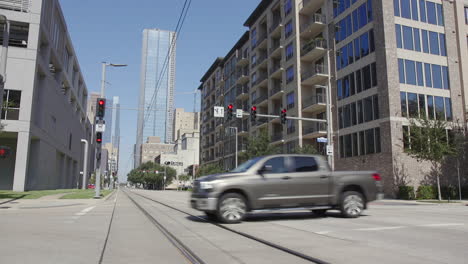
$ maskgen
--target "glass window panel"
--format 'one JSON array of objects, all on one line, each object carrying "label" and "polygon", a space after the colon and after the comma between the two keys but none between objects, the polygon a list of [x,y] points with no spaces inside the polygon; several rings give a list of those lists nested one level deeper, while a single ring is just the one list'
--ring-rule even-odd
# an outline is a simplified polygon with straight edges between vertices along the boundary
[{"label": "glass window panel", "polygon": [[373,98],[373,119],[375,120],[380,118],[379,115],[380,111],[379,110],[379,106],[378,95],[374,95]]},{"label": "glass window panel", "polygon": [[405,77],[404,60],[402,59],[398,59],[399,71],[399,82],[401,83],[405,83]]},{"label": "glass window panel", "polygon": [[368,65],[363,68],[363,78],[364,90],[370,89],[371,87],[371,80],[370,65]]},{"label": "glass window panel", "polygon": [[411,0],[412,17],[413,20],[417,21],[419,20],[418,16],[418,12],[417,1],[419,0]]},{"label": "glass window panel", "polygon": [[352,144],[353,152],[353,156],[357,156],[359,155],[358,144],[358,135],[357,133],[353,133],[352,136]]},{"label": "glass window panel", "polygon": [[417,62],[416,64],[417,74],[417,85],[420,86],[424,86],[423,68],[423,67],[421,62]]},{"label": "glass window panel", "polygon": [[339,128],[342,129],[343,127],[343,109],[340,107],[338,110],[339,124]]},{"label": "glass window panel", "polygon": [[357,103],[357,107],[358,123],[360,124],[364,122],[364,118],[363,105],[362,100],[359,100]]},{"label": "glass window panel", "polygon": [[400,15],[400,11],[399,0],[394,0],[394,15],[399,17]]},{"label": "glass window panel", "polygon": [[364,122],[368,122],[373,120],[372,100],[372,97],[368,97],[364,99]]},{"label": "glass window panel", "polygon": [[438,33],[430,31],[429,32],[430,49],[430,53],[435,55],[439,55],[439,44]]},{"label": "glass window panel", "polygon": [[407,111],[407,96],[406,92],[400,92],[401,109],[401,111],[402,117],[406,117],[408,116]]},{"label": "glass window panel", "polygon": [[344,77],[343,82],[343,86],[344,96],[342,97],[346,98],[350,96],[350,89],[349,76],[345,76],[347,77]]},{"label": "glass window panel", "polygon": [[355,32],[359,29],[358,14],[358,10],[356,10],[358,9],[354,10],[352,14],[353,28],[353,32]]},{"label": "glass window panel", "polygon": [[344,137],[342,136],[341,135],[339,139],[340,143],[339,141],[340,149],[340,158],[344,158],[345,157],[344,146]]},{"label": "glass window panel", "polygon": [[365,140],[365,135],[364,131],[360,131],[362,132],[359,132],[359,151],[360,155],[365,155],[365,145],[366,147]]},{"label": "glass window panel", "polygon": [[349,134],[344,136],[345,144],[345,153],[346,157],[352,157],[352,145],[351,134]]},{"label": "glass window panel", "polygon": [[441,89],[442,87],[442,79],[441,70],[441,66],[439,65],[432,64],[432,70],[433,84],[433,88],[436,88]]},{"label": "glass window panel", "polygon": [[366,145],[366,154],[371,154],[375,153],[374,129],[370,129],[365,131]]},{"label": "glass window panel", "polygon": [[445,110],[447,121],[452,121],[453,119],[451,105],[451,99],[449,98],[445,98]]},{"label": "glass window panel", "polygon": [[401,48],[403,47],[402,44],[402,38],[401,33],[402,35],[401,29],[401,25],[397,24],[396,23],[395,28],[396,36],[397,48]]},{"label": "glass window panel", "polygon": [[434,105],[434,100],[433,96],[429,96],[428,94],[427,98],[428,118],[430,119],[434,119],[434,110],[435,112]]},{"label": "glass window panel", "polygon": [[337,94],[338,100],[341,100],[342,98],[342,79],[341,79],[337,81]]},{"label": "glass window panel", "polygon": [[354,51],[355,61],[359,60],[360,58],[360,46],[359,42],[360,43],[358,38],[357,37],[354,41]]},{"label": "glass window panel", "polygon": [[437,19],[438,25],[443,26],[444,26],[444,21],[443,8],[441,4],[437,4]]},{"label": "glass window panel", "polygon": [[406,82],[407,84],[416,85],[416,75],[415,66],[415,62],[411,60],[405,60],[405,66],[406,78]]},{"label": "glass window panel", "polygon": [[356,89],[357,93],[360,93],[362,90],[362,83],[361,70],[359,70],[355,72],[356,78]]},{"label": "glass window panel", "polygon": [[346,46],[341,49],[342,52],[341,57],[341,58],[343,62],[342,65],[342,67],[346,67],[348,64],[348,50]]},{"label": "glass window panel", "polygon": [[414,42],[415,50],[420,52],[421,50],[420,32],[421,31],[417,28],[413,28]]},{"label": "glass window panel", "polygon": [[446,66],[442,66],[442,71],[443,85],[443,89],[450,89],[450,85],[448,72],[448,68]]},{"label": "glass window panel", "polygon": [[427,13],[427,17],[428,23],[432,24],[437,25],[436,7],[436,4],[432,2],[428,1],[426,1]]},{"label": "glass window panel", "polygon": [[373,0],[368,0],[367,3],[367,12],[368,22],[372,21],[373,19],[372,1]]},{"label": "glass window panel", "polygon": [[426,22],[426,11],[425,0],[420,0],[419,3],[420,16],[420,20],[423,22]]},{"label": "glass window panel", "polygon": [[346,26],[345,19],[344,19],[340,21],[340,40],[342,40],[346,39]]},{"label": "glass window panel", "polygon": [[312,157],[294,157],[294,172],[309,172],[316,171],[318,170],[318,166],[316,160]]},{"label": "glass window panel", "polygon": [[353,126],[357,124],[357,109],[356,102],[353,102],[351,105],[351,125]]},{"label": "glass window panel", "polygon": [[282,173],[287,172],[287,169],[285,165],[284,167],[284,157],[274,157],[276,158],[272,158],[265,162],[264,165],[268,165],[272,167],[272,169],[271,173]]},{"label": "glass window panel", "polygon": [[409,93],[407,94],[408,98],[408,108],[409,116],[412,117],[418,117],[418,101],[417,94],[413,93]]},{"label": "glass window panel", "polygon": [[367,5],[363,4],[359,7],[359,28],[361,28],[367,24],[367,13],[366,6]]},{"label": "glass window panel", "polygon": [[352,64],[354,61],[353,42],[351,42],[347,45],[348,53],[348,58],[349,64]]},{"label": "glass window panel", "polygon": [[340,70],[341,68],[341,51],[337,51],[339,52],[336,52],[336,64],[337,70]]},{"label": "glass window panel", "polygon": [[402,26],[403,28],[403,39],[404,49],[410,50],[414,50],[413,35],[413,31],[411,27],[406,26]]},{"label": "glass window panel", "polygon": [[423,52],[425,53],[429,53],[429,45],[428,34],[427,30],[422,30],[422,38]]},{"label": "glass window panel", "polygon": [[439,33],[440,50],[440,55],[443,56],[447,56],[446,45],[446,43],[445,34]]},{"label": "glass window panel", "polygon": [[344,121],[344,128],[351,126],[351,118],[350,105],[346,105],[346,107],[345,105],[343,109],[344,119],[343,117]]},{"label": "glass window panel", "polygon": [[352,73],[349,75],[350,85],[350,94],[351,96],[355,94],[356,94],[356,90],[355,83],[354,73]]},{"label": "glass window panel", "polygon": [[374,52],[375,51],[375,47],[374,32],[375,31],[371,30],[369,31],[370,45],[370,52]]},{"label": "glass window panel", "polygon": [[409,19],[411,19],[411,15],[410,0],[401,0],[401,17]]},{"label": "glass window panel", "polygon": [[421,94],[418,95],[419,107],[419,113],[421,118],[426,117],[426,111],[425,106],[426,108],[425,99],[425,95]]},{"label": "glass window panel", "polygon": [[435,96],[435,105],[436,119],[439,120],[445,120],[445,113],[444,98],[442,97]]},{"label": "glass window panel", "polygon": [[378,127],[376,128],[375,129],[375,145],[376,153],[380,153],[381,151],[381,147],[380,132],[380,128]]},{"label": "glass window panel", "polygon": [[426,63],[424,63],[425,75],[425,82],[426,82],[425,86],[428,87],[432,87],[432,80],[431,65]]},{"label": "glass window panel", "polygon": [[346,29],[347,29],[346,33],[346,37],[350,36],[353,33],[352,28],[352,19],[351,15],[348,15],[345,19],[346,25]]},{"label": "glass window panel", "polygon": [[375,62],[371,64],[372,68],[371,66],[372,81],[372,85],[373,87],[377,86],[377,77],[376,68],[376,64]]}]

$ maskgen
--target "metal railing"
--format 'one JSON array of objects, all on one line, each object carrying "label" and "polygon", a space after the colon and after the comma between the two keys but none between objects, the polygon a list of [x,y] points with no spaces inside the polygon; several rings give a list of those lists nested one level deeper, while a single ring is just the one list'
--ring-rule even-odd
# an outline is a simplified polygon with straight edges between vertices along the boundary
[{"label": "metal railing", "polygon": [[312,19],[307,22],[303,23],[300,27],[300,29],[301,33],[305,31],[311,25],[317,23],[326,24],[326,16],[322,14],[315,13],[312,17]]},{"label": "metal railing", "polygon": [[264,76],[260,76],[253,82],[252,83],[252,87],[256,86],[258,84],[267,79],[267,75],[262,75]]},{"label": "metal railing", "polygon": [[323,95],[318,95],[305,99],[303,102],[303,109],[313,105],[320,104],[325,104],[325,96]]},{"label": "metal railing", "polygon": [[31,1],[32,0],[0,0],[0,9],[5,9],[10,10],[23,12],[27,13],[30,11]]},{"label": "metal railing", "polygon": [[263,102],[263,101],[268,99],[268,95],[266,94],[262,95],[260,95],[260,96],[253,100],[253,104],[257,104]]},{"label": "metal railing", "polygon": [[281,68],[281,65],[282,64],[278,63],[274,65],[270,68],[269,74],[271,75]]},{"label": "metal railing", "polygon": [[302,56],[306,55],[307,53],[316,48],[321,48],[325,49],[327,48],[326,41],[323,39],[315,39],[310,42],[306,44],[302,47]]},{"label": "metal railing", "polygon": [[320,64],[318,64],[313,67],[312,71],[306,71],[301,74],[301,80],[303,81],[315,75],[320,74],[326,74],[324,65]]},{"label": "metal railing", "polygon": [[272,96],[279,92],[283,90],[281,86],[282,85],[277,85],[273,87],[274,88],[270,90],[269,95]]},{"label": "metal railing", "polygon": [[281,18],[278,18],[274,20],[272,25],[269,29],[269,33],[271,34],[281,23]]},{"label": "metal railing", "polygon": [[277,134],[273,134],[271,138],[272,143],[273,142],[281,140],[284,138],[283,133],[279,133]]}]

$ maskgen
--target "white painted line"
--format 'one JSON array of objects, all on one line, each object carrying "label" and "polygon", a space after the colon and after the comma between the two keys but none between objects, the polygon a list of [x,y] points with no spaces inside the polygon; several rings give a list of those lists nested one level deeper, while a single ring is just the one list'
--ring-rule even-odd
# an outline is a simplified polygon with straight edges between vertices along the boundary
[{"label": "white painted line", "polygon": [[90,211],[94,209],[96,206],[94,206],[86,208],[79,212],[74,215],[81,216],[82,216],[86,214]]},{"label": "white painted line", "polygon": [[440,224],[432,224],[420,225],[418,226],[427,227],[436,227],[453,226],[461,226],[465,224],[462,223],[444,223]]},{"label": "white painted line", "polygon": [[397,229],[406,228],[406,226],[394,226],[392,227],[380,227],[368,228],[364,228],[354,229],[352,230],[363,231],[373,231],[386,230],[390,230]]},{"label": "white painted line", "polygon": [[322,235],[327,234],[332,232],[330,231],[319,231],[317,232],[313,232],[320,235]]}]

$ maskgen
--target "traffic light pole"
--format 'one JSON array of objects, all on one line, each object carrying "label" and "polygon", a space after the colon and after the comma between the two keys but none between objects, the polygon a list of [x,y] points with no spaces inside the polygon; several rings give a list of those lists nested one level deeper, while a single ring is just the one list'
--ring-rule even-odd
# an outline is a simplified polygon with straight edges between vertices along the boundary
[{"label": "traffic light pole", "polygon": [[[95,196],[94,198],[98,199],[100,198],[101,184],[101,159],[99,159],[96,166],[97,170],[96,169],[95,186]],[[101,90],[101,98],[105,98],[105,87],[106,71],[106,67],[107,65],[104,61],[102,64]],[[101,154],[102,148],[102,144],[98,144],[98,152],[100,156]]]},{"label": "traffic light pole", "polygon": [[0,19],[4,20],[5,22],[4,28],[3,31],[3,43],[1,52],[0,73],[0,113],[3,106],[3,95],[4,87],[6,80],[6,69],[8,53],[9,40],[10,24],[10,23],[6,16],[2,15],[0,15]]}]

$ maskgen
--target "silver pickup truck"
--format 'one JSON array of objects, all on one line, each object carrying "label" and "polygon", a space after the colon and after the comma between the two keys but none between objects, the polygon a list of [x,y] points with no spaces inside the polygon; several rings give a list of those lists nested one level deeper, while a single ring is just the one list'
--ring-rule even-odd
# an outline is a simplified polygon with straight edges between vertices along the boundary
[{"label": "silver pickup truck", "polygon": [[341,211],[343,216],[351,218],[360,216],[363,210],[367,208],[367,203],[382,197],[382,190],[381,179],[378,173],[369,171],[339,172],[331,172],[327,163],[321,156],[309,155],[276,155],[257,157],[247,161],[232,171],[227,173],[204,176],[195,181],[191,199],[191,206],[197,210],[204,211],[209,218],[221,220],[226,223],[239,223],[245,218],[247,212],[254,212],[260,210],[272,210],[296,208],[310,210],[316,214],[321,215],[325,214],[328,209],[337,209]]}]

